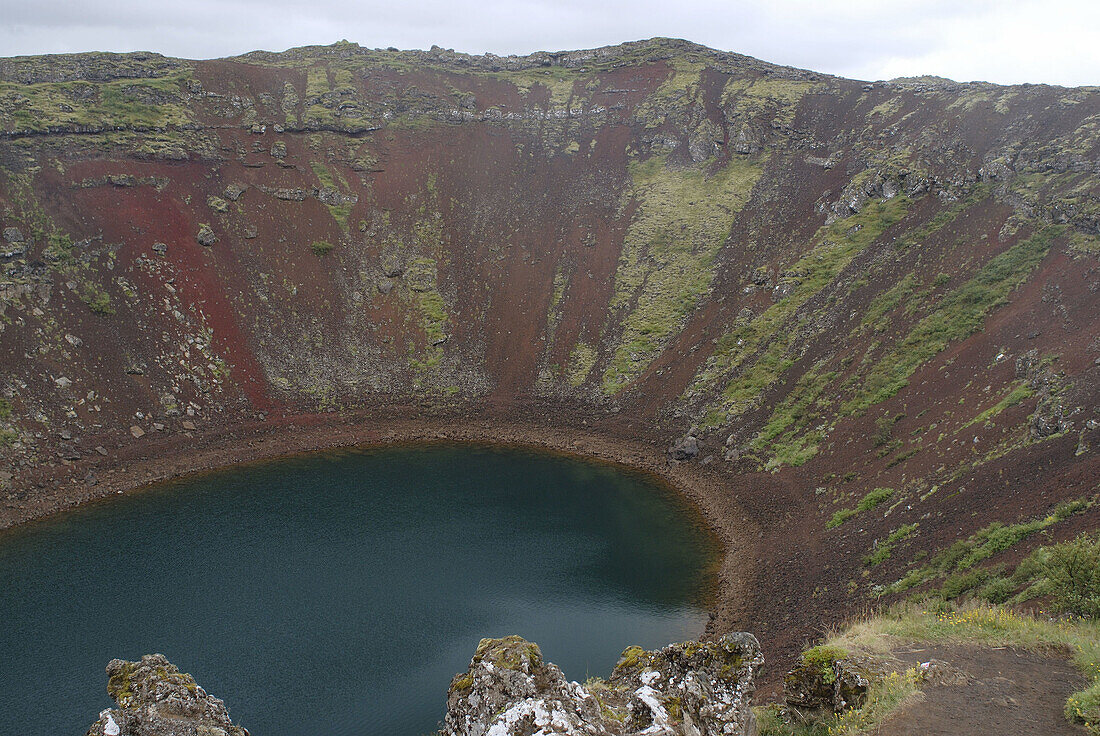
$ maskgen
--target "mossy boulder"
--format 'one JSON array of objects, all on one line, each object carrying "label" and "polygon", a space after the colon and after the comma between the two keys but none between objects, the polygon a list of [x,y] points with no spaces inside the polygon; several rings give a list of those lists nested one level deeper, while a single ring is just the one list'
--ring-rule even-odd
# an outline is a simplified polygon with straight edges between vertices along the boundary
[{"label": "mossy boulder", "polygon": [[233,724],[223,701],[210,695],[188,674],[182,673],[161,654],[144,655],[140,661],[113,660],[107,665],[108,693],[118,704],[118,708],[104,710],[88,730],[86,736],[250,736],[246,729]]},{"label": "mossy boulder", "polygon": [[213,245],[217,242],[217,238],[214,232],[210,226],[206,224],[200,226],[196,239],[199,244],[205,247],[209,247]]},{"label": "mossy boulder", "polygon": [[763,662],[757,641],[751,634],[730,634],[714,642],[686,642],[650,652],[634,646],[626,649],[609,680],[590,680],[583,685],[567,681],[555,665],[545,662],[537,646],[517,636],[481,640],[467,672],[455,676],[450,686],[444,736],[526,736],[534,732],[594,736],[685,733],[700,736],[739,736],[756,732],[750,704],[756,671]]},{"label": "mossy boulder", "polygon": [[830,646],[818,646],[804,651],[798,664],[785,675],[784,682],[785,700],[788,706],[799,709],[817,711],[825,710],[837,713],[864,705],[871,684],[886,673],[882,664],[869,657],[851,654],[842,648]]}]

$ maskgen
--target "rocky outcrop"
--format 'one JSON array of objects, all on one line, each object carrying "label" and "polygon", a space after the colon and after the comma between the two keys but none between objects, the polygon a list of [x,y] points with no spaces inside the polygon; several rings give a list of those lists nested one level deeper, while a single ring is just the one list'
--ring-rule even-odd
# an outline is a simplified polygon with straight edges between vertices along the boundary
[{"label": "rocky outcrop", "polygon": [[113,660],[107,665],[108,693],[118,703],[118,708],[104,710],[87,732],[87,736],[249,736],[248,730],[233,724],[223,701],[208,694],[190,675],[182,673],[161,654],[144,655],[140,661]]},{"label": "rocky outcrop", "polygon": [[[764,662],[757,639],[749,633],[731,633],[713,642],[674,643],[654,652],[635,647],[625,649],[609,680],[589,679],[584,685],[566,680],[559,667],[544,660],[538,646],[517,636],[481,640],[466,673],[455,676],[449,688],[445,724],[440,736],[528,736],[532,734],[572,734],[590,736],[673,736],[755,736],[756,727],[751,705],[755,675]],[[190,675],[182,673],[162,655],[153,653],[135,662],[114,659],[107,665],[108,693],[119,707],[102,711],[85,736],[249,736],[247,729],[233,724],[223,701],[208,694]]]},{"label": "rocky outcrop", "polygon": [[[881,662],[870,657],[837,652],[833,655],[825,648],[814,648],[805,653],[798,665],[788,672],[784,679],[784,693],[787,706],[799,710],[818,711],[825,710],[837,713],[862,706],[866,700],[868,691],[874,681],[881,679],[886,670]],[[825,656],[812,656],[816,652]]]},{"label": "rocky outcrop", "polygon": [[712,642],[685,642],[649,652],[636,647],[626,649],[608,681],[590,679],[584,685],[566,680],[559,667],[544,661],[537,645],[516,636],[481,641],[466,673],[455,676],[450,687],[443,736],[519,736],[533,733],[602,736],[685,734],[689,736],[737,736],[757,733],[750,700],[755,689],[754,678],[763,661],[758,642],[750,633],[733,633]]}]

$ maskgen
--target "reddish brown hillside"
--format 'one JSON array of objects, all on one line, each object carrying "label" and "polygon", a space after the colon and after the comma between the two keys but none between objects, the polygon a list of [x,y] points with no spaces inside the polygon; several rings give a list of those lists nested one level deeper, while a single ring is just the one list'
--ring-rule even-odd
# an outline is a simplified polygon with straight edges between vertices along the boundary
[{"label": "reddish brown hillside", "polygon": [[[243,440],[272,437],[272,451],[325,442],[293,443],[297,427],[358,426],[383,433],[394,418],[466,423],[492,439],[499,423],[558,433],[574,430],[645,445],[649,464],[680,443],[678,478],[696,478],[730,550],[715,628],[743,627],[760,633],[766,647],[790,644],[856,606],[888,599],[922,559],[992,523],[1044,518],[1058,502],[1095,497],[1100,437],[1100,94],[1096,90],[901,80],[868,84],[778,66],[677,41],[659,39],[597,50],[514,57],[367,50],[348,43],[212,61],[177,60],[146,54],[0,59],[0,356],[0,526],[146,479],[118,479],[134,463],[194,456],[193,468],[240,455]],[[994,554],[987,564],[1098,525],[1091,504]]]}]

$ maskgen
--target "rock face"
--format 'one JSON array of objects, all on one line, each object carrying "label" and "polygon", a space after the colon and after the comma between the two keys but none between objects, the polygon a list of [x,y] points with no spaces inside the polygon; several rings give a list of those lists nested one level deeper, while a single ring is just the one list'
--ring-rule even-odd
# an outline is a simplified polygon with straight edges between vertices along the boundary
[{"label": "rock face", "polygon": [[182,673],[161,654],[144,655],[138,663],[114,659],[107,665],[108,693],[120,707],[101,711],[98,720],[87,730],[87,736],[250,736],[247,730],[232,723],[224,702],[206,693],[190,675]]},{"label": "rock face", "polygon": [[796,709],[815,710],[827,710],[837,713],[863,705],[872,682],[882,677],[886,673],[882,663],[864,656],[846,655],[826,660],[805,658],[784,677],[785,700],[787,705]]},{"label": "rock face", "polygon": [[525,736],[529,734],[585,734],[589,736],[623,736],[627,734],[709,736],[746,736],[757,733],[750,705],[755,673],[764,662],[755,636],[736,632],[713,642],[672,644],[654,652],[628,647],[608,681],[590,680],[583,685],[567,681],[558,667],[544,661],[538,646],[517,636],[481,640],[467,672],[456,676],[450,685],[444,736]]},{"label": "rock face", "polygon": [[208,225],[202,224],[196,237],[197,242],[204,247],[208,247],[214,245],[217,239],[212,229]]}]

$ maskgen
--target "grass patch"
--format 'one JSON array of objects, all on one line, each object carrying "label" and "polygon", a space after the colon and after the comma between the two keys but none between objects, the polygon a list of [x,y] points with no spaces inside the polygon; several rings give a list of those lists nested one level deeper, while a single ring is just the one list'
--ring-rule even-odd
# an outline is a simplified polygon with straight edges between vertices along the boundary
[{"label": "grass patch", "polygon": [[104,315],[114,313],[109,294],[96,284],[87,283],[82,292],[81,298],[94,313]]},{"label": "grass patch", "polygon": [[895,492],[893,488],[877,487],[868,493],[858,501],[854,509],[841,509],[834,513],[830,520],[826,523],[825,528],[830,529],[838,527],[861,512],[873,509],[892,496]]},{"label": "grass patch", "polygon": [[908,379],[919,367],[954,341],[969,336],[981,328],[988,313],[1007,301],[1009,293],[1025,281],[1031,272],[1046,255],[1054,238],[1063,231],[1061,227],[1047,227],[1013,246],[987,263],[974,278],[944,298],[936,309],[921,321],[891,350],[879,359],[856,390],[854,396],[841,407],[846,414],[859,414],[872,406],[893,396],[908,384]]},{"label": "grass patch", "polygon": [[903,540],[915,532],[918,528],[918,524],[914,523],[904,525],[890,533],[885,540],[876,547],[864,559],[864,563],[869,566],[875,566],[885,561],[891,557],[893,547],[899,542]]},{"label": "grass patch", "polygon": [[320,240],[316,240],[311,243],[310,248],[315,255],[319,257],[323,257],[333,250],[334,244],[328,241]]},{"label": "grass patch", "polygon": [[1046,516],[1012,524],[994,522],[935,554],[927,564],[909,572],[906,576],[884,589],[883,593],[894,593],[906,591],[942,577],[955,576],[947,590],[939,592],[942,598],[951,599],[987,583],[989,575],[987,570],[968,577],[961,575],[994,555],[1011,547],[1021,541],[1091,507],[1094,500],[1079,499],[1059,504]]},{"label": "grass patch", "polygon": [[1033,395],[1033,391],[1026,383],[1021,381],[1003,398],[996,404],[982,412],[969,421],[963,428],[964,429],[975,424],[982,424],[994,418],[1007,409],[1018,404]]},{"label": "grass patch", "polygon": [[0,126],[4,131],[39,132],[80,128],[104,131],[127,129],[145,130],[182,127],[191,121],[192,114],[181,93],[181,86],[189,76],[187,72],[155,78],[121,79],[99,82],[81,80],[68,82],[25,84],[0,81]]},{"label": "grass patch", "polygon": [[595,348],[583,342],[577,342],[570,354],[568,367],[566,375],[567,380],[572,387],[579,387],[585,381],[593,368],[597,358],[597,352]]},{"label": "grass patch", "polygon": [[626,235],[616,273],[611,309],[623,314],[619,339],[603,379],[603,390],[610,395],[619,392],[655,359],[712,285],[714,260],[729,235],[734,218],[745,204],[764,167],[759,159],[737,159],[712,172],[707,164],[682,167],[669,166],[666,156],[654,156],[643,162],[632,162],[630,169],[633,182],[626,196],[638,206]]},{"label": "grass patch", "polygon": [[856,511],[865,511],[873,509],[895,494],[895,490],[887,487],[878,487],[867,493],[857,504]]},{"label": "grass patch", "polygon": [[828,522],[826,522],[825,527],[827,529],[837,528],[858,513],[853,509],[842,509],[835,512]]}]

